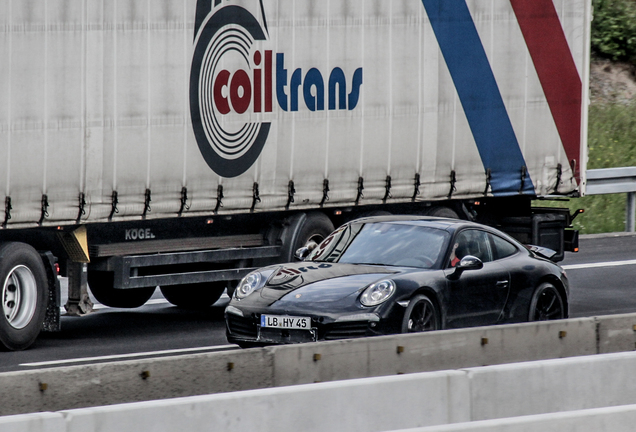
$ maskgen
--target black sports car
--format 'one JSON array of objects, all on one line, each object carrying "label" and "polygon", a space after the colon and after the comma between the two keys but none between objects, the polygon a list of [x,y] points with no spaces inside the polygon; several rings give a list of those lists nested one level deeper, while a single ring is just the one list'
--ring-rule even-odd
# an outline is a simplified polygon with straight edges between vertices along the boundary
[{"label": "black sports car", "polygon": [[540,248],[529,249],[504,233],[489,227],[465,221],[428,217],[379,216],[355,220],[338,228],[315,248],[302,248],[297,253],[298,257],[307,256],[302,262],[266,267],[251,273],[241,281],[225,311],[228,341],[244,346],[315,341],[539,320],[568,318],[568,283],[564,269],[547,259],[550,255]]}]

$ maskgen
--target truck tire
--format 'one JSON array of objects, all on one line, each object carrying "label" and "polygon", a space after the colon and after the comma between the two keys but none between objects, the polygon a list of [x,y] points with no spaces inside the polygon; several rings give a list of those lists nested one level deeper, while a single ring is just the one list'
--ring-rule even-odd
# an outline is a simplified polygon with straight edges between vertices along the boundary
[{"label": "truck tire", "polygon": [[458,215],[455,211],[448,207],[442,206],[434,206],[427,210],[425,214],[428,216],[439,217],[449,218],[454,219],[459,219]]},{"label": "truck tire", "polygon": [[335,230],[334,224],[332,222],[325,214],[317,212],[312,213],[308,213],[306,218],[298,234],[293,251],[294,252],[299,248],[307,245],[311,242],[314,242],[318,244],[324,240],[329,234]]},{"label": "truck tire", "polygon": [[1,345],[10,350],[23,350],[30,346],[36,339],[42,327],[47,307],[48,295],[48,285],[45,267],[41,258],[37,251],[29,245],[23,243],[9,242],[0,245],[0,284],[3,312],[0,321],[0,339]]},{"label": "truck tire", "polygon": [[287,262],[292,261],[296,250],[307,245],[311,242],[319,243],[327,237],[335,229],[333,223],[325,214],[318,212],[311,212],[309,213],[302,213],[294,216],[290,221],[283,238],[283,252],[281,256],[282,260]]},{"label": "truck tire", "polygon": [[168,302],[178,307],[189,309],[204,309],[209,307],[215,303],[222,295],[226,286],[226,281],[220,282],[200,283],[194,284],[160,287],[161,292]]},{"label": "truck tire", "polygon": [[149,287],[129,289],[117,289],[113,288],[114,282],[114,276],[112,272],[94,271],[89,271],[87,275],[87,281],[90,289],[96,300],[106,306],[121,308],[136,308],[145,304],[151,297],[157,287]]}]

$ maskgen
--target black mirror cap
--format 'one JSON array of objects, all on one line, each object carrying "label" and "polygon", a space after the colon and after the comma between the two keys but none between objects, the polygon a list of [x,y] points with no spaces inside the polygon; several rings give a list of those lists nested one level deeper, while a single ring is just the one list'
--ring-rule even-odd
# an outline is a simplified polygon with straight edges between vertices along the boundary
[{"label": "black mirror cap", "polygon": [[307,245],[300,248],[295,251],[294,257],[302,262],[318,245],[315,241],[310,241]]},{"label": "black mirror cap", "polygon": [[470,255],[465,255],[460,261],[457,266],[457,268],[463,271],[470,270],[478,270],[483,268],[483,262],[478,258],[474,256]]},{"label": "black mirror cap", "polygon": [[457,280],[461,275],[464,271],[477,270],[483,268],[483,262],[478,258],[474,256],[470,255],[465,255],[455,267],[455,270],[446,277],[452,280]]},{"label": "black mirror cap", "polygon": [[304,246],[296,250],[294,256],[297,260],[301,261],[305,259],[310,253],[311,251],[308,247]]}]

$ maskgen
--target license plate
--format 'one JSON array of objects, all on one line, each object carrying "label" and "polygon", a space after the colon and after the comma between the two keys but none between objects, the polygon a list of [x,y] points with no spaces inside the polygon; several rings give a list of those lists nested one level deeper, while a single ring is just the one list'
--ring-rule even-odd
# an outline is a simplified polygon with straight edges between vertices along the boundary
[{"label": "license plate", "polygon": [[261,315],[261,327],[271,328],[292,329],[311,330],[311,319],[307,317],[279,316],[273,315]]}]

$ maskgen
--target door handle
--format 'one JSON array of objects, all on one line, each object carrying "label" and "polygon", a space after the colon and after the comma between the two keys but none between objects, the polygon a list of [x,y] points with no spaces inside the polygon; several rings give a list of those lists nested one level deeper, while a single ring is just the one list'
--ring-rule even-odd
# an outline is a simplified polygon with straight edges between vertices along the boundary
[{"label": "door handle", "polygon": [[496,284],[497,287],[502,287],[500,288],[507,287],[509,283],[509,281],[508,280],[501,280],[503,281],[498,281]]}]

